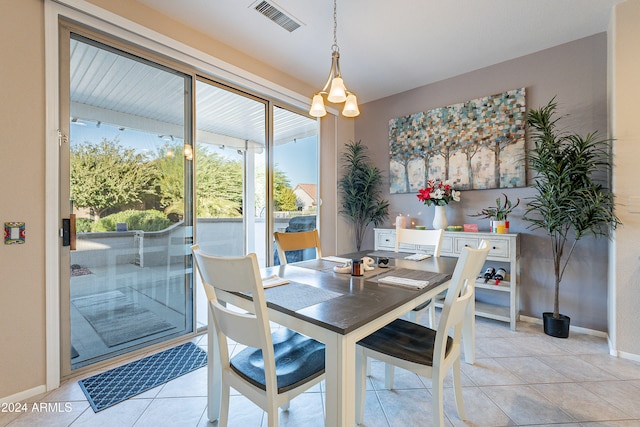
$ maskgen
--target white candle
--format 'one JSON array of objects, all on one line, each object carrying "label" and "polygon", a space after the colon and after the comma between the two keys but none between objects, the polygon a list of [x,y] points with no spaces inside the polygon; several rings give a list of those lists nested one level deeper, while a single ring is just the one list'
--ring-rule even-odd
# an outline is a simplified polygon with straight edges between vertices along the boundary
[{"label": "white candle", "polygon": [[402,228],[406,228],[406,217],[400,215],[396,217],[396,227],[397,229]]}]

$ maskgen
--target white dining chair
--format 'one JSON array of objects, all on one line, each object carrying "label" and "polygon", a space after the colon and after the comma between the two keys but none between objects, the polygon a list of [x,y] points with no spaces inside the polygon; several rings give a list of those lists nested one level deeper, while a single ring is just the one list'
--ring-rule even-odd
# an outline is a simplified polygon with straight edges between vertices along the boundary
[{"label": "white dining chair", "polygon": [[[230,386],[267,412],[269,427],[278,427],[278,408],[288,409],[290,400],[324,379],[325,347],[322,343],[283,327],[271,333],[264,291],[256,254],[251,254],[241,257],[219,257],[206,254],[195,244],[192,248],[195,266],[199,272],[209,303],[209,318],[208,333],[217,337],[221,376],[218,377],[210,357],[208,365],[209,377],[214,379],[208,386],[208,391],[215,399],[221,382],[219,426],[226,426],[228,421]],[[251,294],[253,307],[249,313],[228,309],[220,291]],[[230,359],[226,337],[247,347]]]},{"label": "white dining chair", "polygon": [[314,230],[299,232],[274,232],[274,236],[276,244],[278,256],[281,265],[287,264],[286,252],[290,251],[307,249],[311,248],[315,248],[317,259],[322,258],[320,242],[318,232],[315,228]]},{"label": "white dining chair", "polygon": [[393,379],[392,366],[403,368],[432,379],[432,410],[434,425],[444,426],[443,389],[444,378],[452,369],[455,397],[458,414],[461,420],[466,419],[462,394],[460,369],[461,337],[467,306],[474,297],[475,281],[483,266],[490,248],[484,242],[479,249],[467,247],[463,249],[452,276],[444,302],[439,322],[436,330],[402,319],[397,319],[357,343],[356,358],[356,414],[358,425],[363,422],[365,394],[366,364],[368,357],[386,362],[385,385],[388,389],[392,389]]},{"label": "white dining chair", "polygon": [[[400,228],[396,230],[395,248],[395,252],[398,253],[400,248],[400,244],[405,244],[418,245],[427,249],[426,253],[430,253],[434,257],[439,257],[444,234],[444,230],[422,230]],[[419,317],[424,311],[428,311],[429,315],[429,327],[433,328],[435,324],[435,299],[432,298],[409,312],[409,319],[414,322],[417,322]]]}]

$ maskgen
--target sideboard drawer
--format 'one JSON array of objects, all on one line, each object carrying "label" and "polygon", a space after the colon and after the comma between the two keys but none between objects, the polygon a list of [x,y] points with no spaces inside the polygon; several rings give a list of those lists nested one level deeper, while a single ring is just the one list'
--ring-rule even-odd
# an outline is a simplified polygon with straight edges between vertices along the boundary
[{"label": "sideboard drawer", "polygon": [[453,237],[444,235],[442,240],[441,247],[440,252],[441,250],[441,255],[454,253],[453,252],[453,247],[454,249],[453,241],[454,241]]},{"label": "sideboard drawer", "polygon": [[464,247],[478,248],[479,242],[480,244],[480,239],[475,237],[459,237],[455,236],[454,239],[454,254],[459,255]]},{"label": "sideboard drawer", "polygon": [[385,230],[383,231],[379,231],[375,233],[376,240],[375,245],[376,249],[384,250],[388,250],[395,251],[395,230]]},{"label": "sideboard drawer", "polygon": [[489,252],[488,257],[499,258],[504,258],[508,261],[510,257],[510,243],[509,239],[497,238],[490,238],[486,239],[489,243],[491,248]]}]

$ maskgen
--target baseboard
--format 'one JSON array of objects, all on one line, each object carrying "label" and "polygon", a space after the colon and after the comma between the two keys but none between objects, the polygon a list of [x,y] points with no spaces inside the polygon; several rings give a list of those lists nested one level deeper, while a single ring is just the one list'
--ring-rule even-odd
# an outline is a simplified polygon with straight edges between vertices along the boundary
[{"label": "baseboard", "polygon": [[7,397],[0,398],[0,404],[8,403],[12,403],[23,402],[28,399],[35,396],[46,392],[46,385],[41,385],[31,389],[23,391]]},{"label": "baseboard", "polygon": [[[633,361],[640,362],[640,355],[626,352],[618,351],[613,348],[611,340],[608,333],[601,331],[594,330],[580,327],[570,326],[570,331],[573,331],[590,335],[600,337],[606,338],[609,351],[609,355],[619,358]],[[542,325],[542,319],[538,318],[520,315],[520,320],[523,321]]]}]

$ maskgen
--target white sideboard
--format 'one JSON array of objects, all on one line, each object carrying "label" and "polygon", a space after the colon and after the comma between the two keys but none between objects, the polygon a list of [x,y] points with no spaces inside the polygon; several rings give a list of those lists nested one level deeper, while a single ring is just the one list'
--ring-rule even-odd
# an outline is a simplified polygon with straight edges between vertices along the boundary
[{"label": "white sideboard", "polygon": [[[485,264],[485,268],[490,266],[495,268],[504,267],[507,271],[507,277],[497,285],[490,279],[487,284],[483,278],[478,278],[476,285],[476,302],[475,311],[478,316],[509,322],[512,330],[516,330],[516,323],[519,318],[519,298],[520,244],[519,234],[500,234],[480,232],[459,232],[445,231],[441,248],[440,256],[458,257],[462,250],[466,246],[477,248],[481,240],[487,240],[491,247]],[[395,229],[374,228],[375,238],[375,250],[386,251],[395,251]],[[421,248],[415,245],[401,244],[399,250],[405,252],[420,252]],[[483,268],[481,276],[485,273]]]}]

